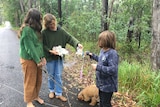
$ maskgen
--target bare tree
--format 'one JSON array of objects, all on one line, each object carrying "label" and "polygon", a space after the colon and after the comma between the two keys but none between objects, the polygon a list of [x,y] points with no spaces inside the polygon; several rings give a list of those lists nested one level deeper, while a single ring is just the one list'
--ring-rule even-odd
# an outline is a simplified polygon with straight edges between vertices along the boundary
[{"label": "bare tree", "polygon": [[152,68],[153,70],[157,70],[160,69],[160,1],[158,0],[153,0],[153,8],[152,23],[152,35],[151,50],[151,62]]},{"label": "bare tree", "polygon": [[102,29],[101,27],[102,31],[107,30],[108,30],[107,18],[108,16],[108,0],[102,0],[102,6],[103,4],[102,13],[101,25]]}]

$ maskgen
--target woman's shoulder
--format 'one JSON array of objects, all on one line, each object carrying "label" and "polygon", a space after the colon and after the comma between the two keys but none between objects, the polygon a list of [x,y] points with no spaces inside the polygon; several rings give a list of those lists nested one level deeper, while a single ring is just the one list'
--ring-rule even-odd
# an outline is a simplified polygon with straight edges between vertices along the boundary
[{"label": "woman's shoulder", "polygon": [[42,31],[43,32],[49,30],[47,28],[43,28]]},{"label": "woman's shoulder", "polygon": [[22,31],[22,37],[32,37],[30,36],[35,34],[34,28],[33,30],[30,26],[29,26],[24,26],[23,30]]},{"label": "woman's shoulder", "polygon": [[25,31],[34,31],[30,26],[26,26],[22,29]]},{"label": "woman's shoulder", "polygon": [[57,29],[58,31],[62,32],[66,32],[64,28],[59,25],[58,24]]}]

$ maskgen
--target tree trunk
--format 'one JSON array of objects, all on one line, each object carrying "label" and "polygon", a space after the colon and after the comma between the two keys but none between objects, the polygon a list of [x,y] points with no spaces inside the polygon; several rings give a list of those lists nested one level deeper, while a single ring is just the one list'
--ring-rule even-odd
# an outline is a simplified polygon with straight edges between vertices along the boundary
[{"label": "tree trunk", "polygon": [[17,10],[14,15],[15,15],[14,18],[15,16],[14,20],[15,18],[15,26],[20,26],[19,23],[19,17],[18,10]]},{"label": "tree trunk", "polygon": [[151,49],[151,66],[153,70],[157,70],[160,69],[160,20],[159,22],[160,18],[160,4],[159,0],[153,0],[153,9],[152,24],[152,30],[153,34],[152,34]]},{"label": "tree trunk", "polygon": [[130,17],[128,27],[127,38],[127,42],[131,42],[133,37],[133,31],[134,33],[133,29],[130,29],[133,27],[134,23],[134,18],[132,17]]},{"label": "tree trunk", "polygon": [[108,0],[102,0],[103,8],[102,9],[102,13],[101,26],[102,31],[107,30],[108,30],[107,18],[108,16]]},{"label": "tree trunk", "polygon": [[[111,5],[108,17],[110,20],[112,12],[114,3],[115,0],[112,0],[111,4],[109,5]],[[108,30],[109,28],[110,22],[108,22]]]},{"label": "tree trunk", "polygon": [[66,11],[65,9],[66,17],[69,17],[67,15],[69,14],[68,7],[68,0],[65,0],[65,7]]},{"label": "tree trunk", "polygon": [[58,14],[60,19],[59,23],[62,27],[62,17],[61,4],[61,0],[58,0]]},{"label": "tree trunk", "polygon": [[19,0],[20,5],[21,9],[21,13],[23,14],[25,12],[23,0]]},{"label": "tree trunk", "polygon": [[32,9],[32,0],[29,0],[28,3],[29,10],[31,7]]},{"label": "tree trunk", "polygon": [[38,6],[37,2],[39,1],[34,0],[34,4],[35,8],[39,9],[38,8]]}]

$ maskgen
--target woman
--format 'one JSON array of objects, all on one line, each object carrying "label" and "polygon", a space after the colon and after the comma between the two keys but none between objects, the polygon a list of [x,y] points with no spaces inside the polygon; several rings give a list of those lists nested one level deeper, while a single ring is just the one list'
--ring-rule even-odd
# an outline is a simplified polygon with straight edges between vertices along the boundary
[{"label": "woman", "polygon": [[19,35],[20,41],[20,60],[22,67],[24,78],[24,102],[28,103],[27,104],[27,107],[35,107],[32,102],[33,101],[35,100],[41,104],[44,104],[44,102],[39,96],[39,92],[41,87],[42,81],[42,71],[41,67],[46,64],[46,61],[44,57],[43,48],[40,37],[40,32],[42,28],[41,22],[42,20],[42,16],[40,12],[36,9],[35,8],[31,8],[28,12],[21,27]]},{"label": "woman", "polygon": [[[42,31],[43,39],[44,51],[47,62],[47,68],[49,75],[53,77],[53,78],[48,77],[48,87],[50,92],[49,94],[49,98],[54,98],[54,95],[56,95],[56,98],[60,99],[62,101],[68,101],[66,100],[68,99],[63,96],[62,95],[62,79],[63,63],[63,59],[56,50],[53,50],[53,47],[60,46],[63,48],[67,47],[66,46],[67,43],[76,49],[78,47],[82,49],[83,47],[76,38],[75,38],[68,33],[63,29],[57,26],[57,22],[56,17],[49,13],[44,16],[44,26],[46,28]],[[53,81],[54,78],[56,82]]]}]

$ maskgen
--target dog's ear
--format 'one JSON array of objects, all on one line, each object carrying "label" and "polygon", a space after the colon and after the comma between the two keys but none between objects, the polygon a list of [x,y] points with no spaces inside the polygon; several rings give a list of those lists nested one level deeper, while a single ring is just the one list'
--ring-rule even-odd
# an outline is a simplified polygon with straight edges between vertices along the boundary
[{"label": "dog's ear", "polygon": [[78,96],[79,101],[80,100],[84,100],[84,97],[82,93],[79,93]]}]

